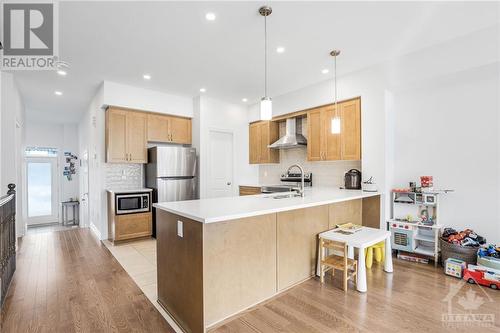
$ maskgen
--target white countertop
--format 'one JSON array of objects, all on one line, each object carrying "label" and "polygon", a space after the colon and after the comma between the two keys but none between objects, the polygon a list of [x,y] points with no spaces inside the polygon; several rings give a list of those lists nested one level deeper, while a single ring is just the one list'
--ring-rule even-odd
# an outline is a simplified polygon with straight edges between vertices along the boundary
[{"label": "white countertop", "polygon": [[261,215],[328,204],[381,195],[381,192],[364,192],[360,190],[342,190],[334,188],[316,188],[306,188],[304,197],[299,197],[279,199],[272,198],[273,196],[286,193],[265,194],[257,195],[216,198],[171,202],[155,203],[154,207],[204,223],[210,223],[236,219]]},{"label": "white countertop", "polygon": [[107,189],[107,192],[114,193],[114,194],[119,193],[135,193],[148,192],[152,192],[152,189],[148,188],[131,188],[129,189]]}]

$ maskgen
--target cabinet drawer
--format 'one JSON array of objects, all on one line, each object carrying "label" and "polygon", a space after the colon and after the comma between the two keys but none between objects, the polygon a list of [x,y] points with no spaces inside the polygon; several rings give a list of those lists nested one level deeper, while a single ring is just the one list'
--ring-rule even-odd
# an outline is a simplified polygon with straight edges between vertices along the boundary
[{"label": "cabinet drawer", "polygon": [[135,214],[121,215],[116,217],[115,232],[115,240],[121,240],[141,237],[150,236],[152,233],[152,220],[151,213],[143,213],[139,214]]}]

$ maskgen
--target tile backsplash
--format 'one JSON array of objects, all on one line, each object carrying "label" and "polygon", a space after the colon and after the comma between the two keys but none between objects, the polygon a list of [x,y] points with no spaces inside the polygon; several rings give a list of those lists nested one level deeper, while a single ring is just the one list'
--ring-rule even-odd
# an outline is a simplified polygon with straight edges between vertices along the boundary
[{"label": "tile backsplash", "polygon": [[105,177],[105,189],[121,189],[140,188],[144,187],[144,168],[142,164],[126,164],[104,163]]},{"label": "tile backsplash", "polygon": [[[351,169],[357,169],[361,171],[361,161],[319,161],[313,162],[307,161],[307,147],[299,147],[301,148],[286,149],[280,150],[280,164],[263,164],[259,166],[259,182],[262,184],[279,184],[280,175],[286,172],[289,166],[295,164],[299,164],[303,167],[305,172],[312,172],[313,176],[313,187],[338,187],[343,186],[344,180],[344,173]],[[303,118],[302,125],[302,133],[307,139],[307,120]],[[283,121],[280,125],[280,137],[285,134],[285,124]]]},{"label": "tile backsplash", "polygon": [[280,175],[286,172],[289,166],[297,163],[301,165],[306,173],[312,172],[313,176],[313,187],[338,187],[343,186],[345,172],[351,169],[356,169],[361,170],[361,161],[327,161],[311,162],[307,161],[307,148],[295,148],[280,151],[280,164],[265,164],[259,166],[259,182],[263,184],[279,184]]}]

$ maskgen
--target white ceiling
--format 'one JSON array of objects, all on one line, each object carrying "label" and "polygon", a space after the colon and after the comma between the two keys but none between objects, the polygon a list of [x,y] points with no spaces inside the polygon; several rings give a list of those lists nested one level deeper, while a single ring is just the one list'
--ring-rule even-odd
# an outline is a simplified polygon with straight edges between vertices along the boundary
[{"label": "white ceiling", "polygon": [[[60,57],[72,65],[66,78],[51,72],[15,72],[30,118],[72,122],[78,121],[102,81],[106,80],[189,96],[198,95],[201,87],[207,88],[206,95],[236,103],[246,96],[251,104],[263,96],[263,18],[256,12],[262,3],[253,2],[60,2]],[[276,96],[330,78],[332,71],[326,75],[321,73],[321,69],[333,67],[329,51],[333,48],[342,49],[338,62],[338,72],[342,74],[361,69],[393,57],[417,50],[496,24],[498,18],[497,3],[449,2],[430,3],[406,2],[270,2],[274,12],[268,20],[269,46],[269,96]],[[214,22],[206,21],[205,14],[210,11],[218,15]],[[287,50],[281,54],[276,53],[276,46],[284,46]],[[144,72],[152,75],[150,82],[142,79]],[[54,96],[54,90],[63,90],[64,96]]]}]

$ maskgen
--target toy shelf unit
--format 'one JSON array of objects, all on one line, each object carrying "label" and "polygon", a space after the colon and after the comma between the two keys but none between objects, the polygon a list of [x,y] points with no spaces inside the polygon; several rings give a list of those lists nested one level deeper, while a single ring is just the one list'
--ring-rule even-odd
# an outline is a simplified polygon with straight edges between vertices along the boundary
[{"label": "toy shelf unit", "polygon": [[438,223],[439,210],[438,209],[439,200],[438,193],[432,192],[421,193],[411,192],[401,192],[393,191],[391,195],[391,214],[390,218],[387,222],[388,228],[391,232],[391,241],[392,249],[414,253],[428,257],[433,259],[436,267],[439,259],[439,238],[441,227]]}]

